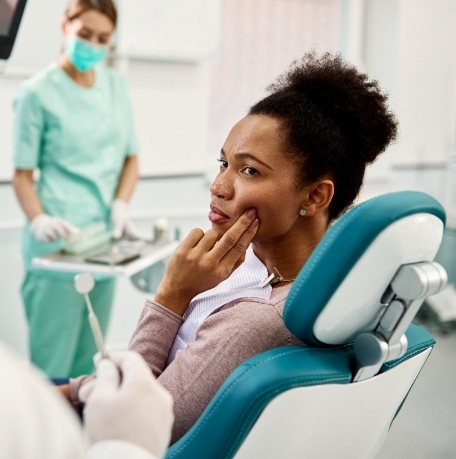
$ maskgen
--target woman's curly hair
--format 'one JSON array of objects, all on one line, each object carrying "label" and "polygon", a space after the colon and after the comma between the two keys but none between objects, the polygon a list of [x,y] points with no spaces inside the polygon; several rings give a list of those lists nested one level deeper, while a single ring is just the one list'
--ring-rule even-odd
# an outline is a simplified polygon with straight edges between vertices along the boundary
[{"label": "woman's curly hair", "polygon": [[352,205],[362,186],[366,165],[376,160],[377,156],[397,137],[397,122],[394,114],[389,111],[387,104],[387,95],[382,92],[376,80],[370,80],[354,66],[344,62],[340,55],[326,53],[319,57],[313,52],[309,52],[299,61],[293,62],[287,72],[277,78],[276,82],[268,87],[269,95],[252,106],[249,111],[249,115],[266,115],[278,119],[284,129],[283,145],[285,151],[299,159],[300,169],[296,179],[298,188],[322,178],[329,178],[334,182],[335,192],[328,209],[329,222],[335,219]]}]

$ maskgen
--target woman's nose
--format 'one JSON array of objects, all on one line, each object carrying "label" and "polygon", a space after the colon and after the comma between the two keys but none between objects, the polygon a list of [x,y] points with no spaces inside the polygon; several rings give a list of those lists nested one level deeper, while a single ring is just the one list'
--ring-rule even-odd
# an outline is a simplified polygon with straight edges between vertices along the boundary
[{"label": "woman's nose", "polygon": [[231,199],[233,196],[233,192],[234,190],[232,185],[229,181],[226,171],[219,174],[215,179],[210,188],[211,194],[219,198],[224,199]]}]

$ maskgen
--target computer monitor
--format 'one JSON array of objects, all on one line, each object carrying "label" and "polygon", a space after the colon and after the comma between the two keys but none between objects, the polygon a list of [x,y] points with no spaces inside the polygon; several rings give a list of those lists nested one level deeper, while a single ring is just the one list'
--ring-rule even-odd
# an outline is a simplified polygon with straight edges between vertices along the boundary
[{"label": "computer monitor", "polygon": [[23,14],[27,0],[0,0],[0,61],[8,59],[11,54],[18,30]]}]

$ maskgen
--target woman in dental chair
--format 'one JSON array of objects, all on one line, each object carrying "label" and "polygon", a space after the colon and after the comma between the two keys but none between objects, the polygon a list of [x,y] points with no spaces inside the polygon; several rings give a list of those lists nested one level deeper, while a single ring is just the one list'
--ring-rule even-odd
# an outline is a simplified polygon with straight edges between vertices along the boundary
[{"label": "woman in dental chair", "polygon": [[[206,231],[195,229],[184,239],[169,262],[166,271],[153,299],[147,300],[129,347],[142,355],[158,379],[174,398],[175,421],[172,441],[179,439],[195,422],[230,372],[241,362],[264,351],[284,345],[302,344],[284,325],[282,316],[285,300],[294,279],[332,222],[354,203],[362,185],[366,165],[373,162],[396,137],[397,123],[378,84],[336,55],[308,53],[268,88],[270,94],[251,107],[247,115],[232,128],[219,154],[220,170],[210,189],[211,196],[209,218],[213,228]],[[75,407],[80,404],[78,393],[89,377],[85,376],[70,380],[70,397]]]}]

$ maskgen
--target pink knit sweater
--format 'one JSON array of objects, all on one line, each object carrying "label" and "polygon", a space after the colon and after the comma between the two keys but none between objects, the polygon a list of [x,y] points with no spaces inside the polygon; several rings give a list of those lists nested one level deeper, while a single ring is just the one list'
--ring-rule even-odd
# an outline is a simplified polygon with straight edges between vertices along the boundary
[{"label": "pink knit sweater", "polygon": [[[271,298],[267,301],[254,298],[241,298],[226,304],[211,314],[200,327],[197,333],[196,340],[185,349],[178,351],[174,360],[166,367],[167,356],[182,322],[182,318],[150,299],[146,302],[136,330],[128,347],[142,355],[159,381],[173,395],[175,420],[173,429],[172,442],[177,440],[190,429],[221,385],[235,367],[247,359],[269,349],[287,345],[303,344],[285,327],[282,317],[284,304],[290,285],[272,289]],[[73,403],[78,404],[77,394],[86,377],[71,380],[70,386]]]}]

